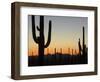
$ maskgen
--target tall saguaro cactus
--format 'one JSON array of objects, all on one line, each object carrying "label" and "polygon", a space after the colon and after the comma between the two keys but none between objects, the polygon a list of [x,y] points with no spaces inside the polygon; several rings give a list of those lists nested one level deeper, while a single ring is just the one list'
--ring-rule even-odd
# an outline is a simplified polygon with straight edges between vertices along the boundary
[{"label": "tall saguaro cactus", "polygon": [[80,37],[78,43],[79,51],[79,55],[81,55],[81,51],[82,51],[82,55],[84,55],[86,51],[84,50],[86,50],[85,39],[85,32],[84,25],[82,30],[83,32],[83,39],[82,43],[83,43],[81,48],[80,39]]},{"label": "tall saguaro cactus", "polygon": [[[44,56],[44,49],[48,47],[51,41],[51,26],[52,22],[50,20],[49,22],[49,26],[48,35],[48,39],[46,45],[45,43],[44,30],[44,16],[40,16],[40,21],[39,26],[36,26],[35,23],[35,16],[32,15],[32,35],[34,40],[37,45],[38,43],[38,48],[39,60],[39,64],[42,65],[43,64]],[[36,36],[36,32],[35,27],[36,27],[39,33],[39,36]]]},{"label": "tall saguaro cactus", "polygon": [[79,51],[79,55],[81,55],[82,48],[81,48],[80,37],[78,43]]},{"label": "tall saguaro cactus", "polygon": [[84,25],[83,28],[83,56],[85,53],[85,34]]}]

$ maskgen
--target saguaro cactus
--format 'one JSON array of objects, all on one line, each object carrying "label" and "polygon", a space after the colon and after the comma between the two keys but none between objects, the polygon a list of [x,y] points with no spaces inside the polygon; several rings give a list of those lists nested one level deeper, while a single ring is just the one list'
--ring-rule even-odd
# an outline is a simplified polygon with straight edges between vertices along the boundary
[{"label": "saguaro cactus", "polygon": [[75,54],[77,54],[77,50],[75,48]]},{"label": "saguaro cactus", "polygon": [[[48,39],[46,45],[45,43],[44,30],[44,16],[40,16],[40,21],[39,26],[37,26],[35,24],[35,16],[32,15],[32,34],[34,41],[38,44],[38,48],[39,60],[39,64],[42,65],[43,64],[44,54],[44,49],[48,47],[51,41],[51,26],[52,22],[50,20],[49,22],[49,26],[48,35]],[[39,31],[39,36],[36,36],[36,32],[35,27],[36,26],[38,31]]]},{"label": "saguaro cactus", "polygon": [[60,54],[62,54],[62,48],[60,48]]},{"label": "saguaro cactus", "polygon": [[81,48],[80,39],[80,37],[78,43],[79,51],[80,56],[81,55],[81,51],[82,51],[82,55],[86,54],[85,53],[85,47],[86,49],[85,45],[86,47],[85,42],[85,34],[84,25],[83,27],[83,31],[82,29],[83,33],[83,39],[82,43],[83,43]]},{"label": "saguaro cactus", "polygon": [[54,48],[54,52],[55,56],[57,52],[56,49],[57,48]]},{"label": "saguaro cactus", "polygon": [[73,54],[73,48],[72,50],[72,56]]},{"label": "saguaro cactus", "polygon": [[68,48],[68,54],[70,54],[70,48]]},{"label": "saguaro cactus", "polygon": [[81,55],[82,48],[81,48],[80,37],[78,43],[79,51],[79,55]]},{"label": "saguaro cactus", "polygon": [[84,25],[83,28],[83,56],[85,53],[85,34]]}]

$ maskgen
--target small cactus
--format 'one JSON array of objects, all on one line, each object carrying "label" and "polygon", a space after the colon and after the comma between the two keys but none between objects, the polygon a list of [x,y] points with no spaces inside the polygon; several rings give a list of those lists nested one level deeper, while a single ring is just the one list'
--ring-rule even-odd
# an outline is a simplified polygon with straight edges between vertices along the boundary
[{"label": "small cactus", "polygon": [[62,48],[60,48],[60,54],[62,54]]},{"label": "small cactus", "polygon": [[68,48],[68,54],[70,54],[70,48]]},{"label": "small cactus", "polygon": [[72,50],[72,56],[73,54],[73,48]]},{"label": "small cactus", "polygon": [[54,48],[54,52],[56,56],[57,51],[56,53],[56,48]]}]

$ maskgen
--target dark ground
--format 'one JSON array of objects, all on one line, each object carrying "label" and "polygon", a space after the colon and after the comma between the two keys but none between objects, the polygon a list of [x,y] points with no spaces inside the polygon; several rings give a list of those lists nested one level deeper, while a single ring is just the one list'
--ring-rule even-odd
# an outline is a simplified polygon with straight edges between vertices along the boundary
[{"label": "dark ground", "polygon": [[[87,55],[88,54],[82,55],[71,55],[65,54],[61,54],[57,53],[59,54],[54,55],[56,54],[51,54],[53,55],[49,54],[44,56],[44,58],[42,66],[55,65],[69,65],[74,64],[72,65],[77,64],[87,64],[88,62],[87,58],[88,60]],[[28,56],[28,66],[39,66],[38,61],[38,59],[39,61],[38,56]]]}]

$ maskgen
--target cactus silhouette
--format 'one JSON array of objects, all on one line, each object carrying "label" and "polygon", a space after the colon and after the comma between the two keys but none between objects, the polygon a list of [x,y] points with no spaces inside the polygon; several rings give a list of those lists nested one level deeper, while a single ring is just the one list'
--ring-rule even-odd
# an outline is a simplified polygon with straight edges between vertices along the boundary
[{"label": "cactus silhouette", "polygon": [[[42,65],[43,64],[44,56],[44,49],[48,47],[51,41],[51,26],[52,22],[50,20],[49,22],[49,26],[48,35],[48,39],[46,45],[45,43],[44,30],[44,16],[40,16],[40,21],[39,26],[37,26],[35,24],[35,16],[32,15],[32,35],[35,43],[38,44],[38,48],[39,60],[39,64]],[[36,32],[35,27],[36,26],[38,31],[39,32],[39,36],[36,36]]]},{"label": "cactus silhouette", "polygon": [[82,53],[84,56],[85,52],[85,34],[84,25],[83,28],[83,49]]},{"label": "cactus silhouette", "polygon": [[54,50],[55,56],[57,52],[55,47]]},{"label": "cactus silhouette", "polygon": [[72,56],[73,54],[73,48],[72,50]]},{"label": "cactus silhouette", "polygon": [[60,48],[60,54],[62,54],[62,48]]},{"label": "cactus silhouette", "polygon": [[82,55],[84,55],[86,51],[85,38],[85,34],[84,25],[83,27],[83,31],[82,29],[83,33],[83,39],[82,43],[83,43],[81,48],[80,37],[78,43],[79,50],[79,54],[80,56],[82,51]]},{"label": "cactus silhouette", "polygon": [[70,48],[68,48],[68,54],[70,54]]},{"label": "cactus silhouette", "polygon": [[75,54],[77,54],[76,48],[75,50]]},{"label": "cactus silhouette", "polygon": [[81,55],[82,48],[81,48],[80,37],[78,43],[79,51],[79,55]]}]

